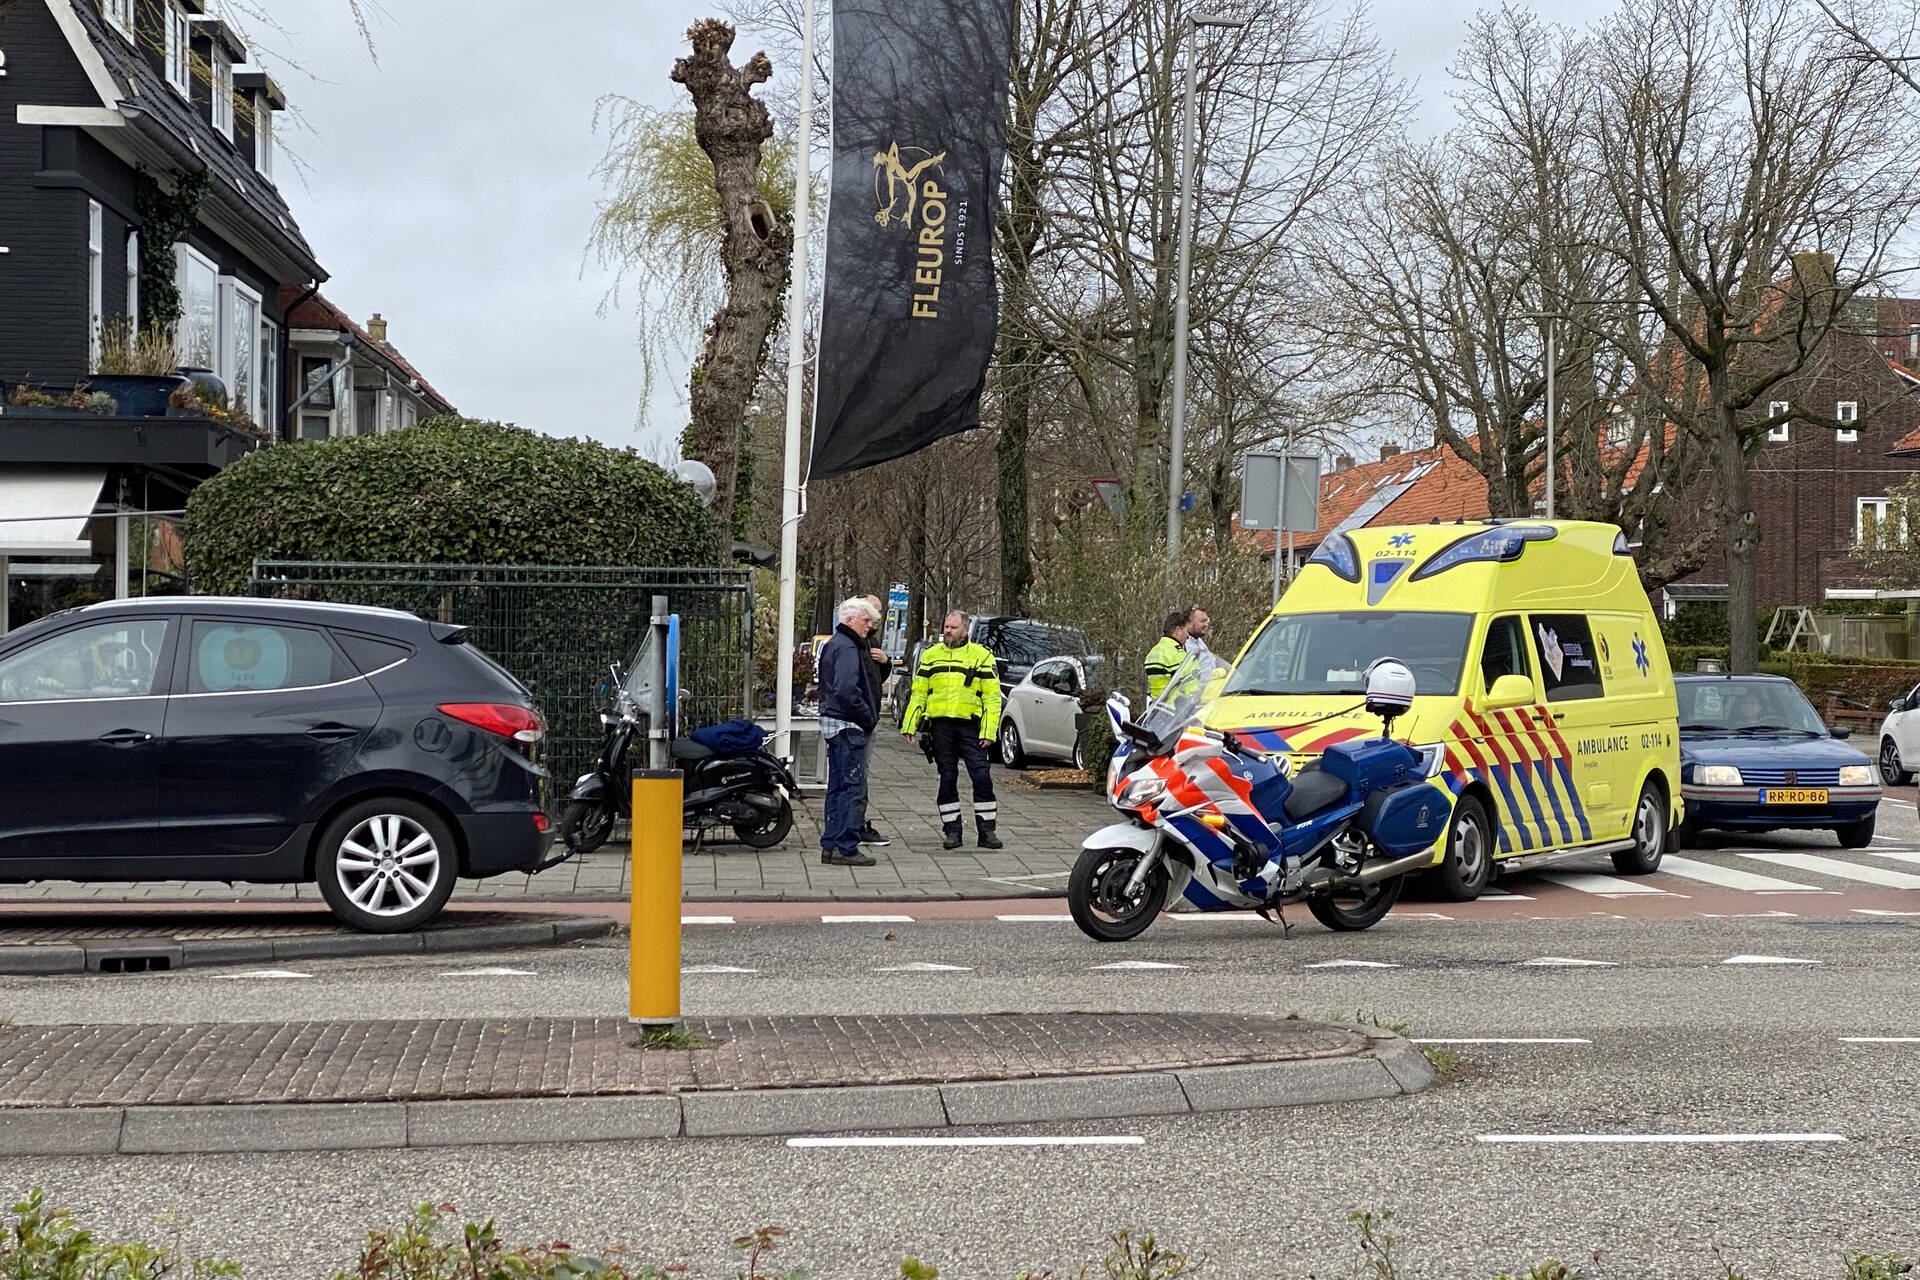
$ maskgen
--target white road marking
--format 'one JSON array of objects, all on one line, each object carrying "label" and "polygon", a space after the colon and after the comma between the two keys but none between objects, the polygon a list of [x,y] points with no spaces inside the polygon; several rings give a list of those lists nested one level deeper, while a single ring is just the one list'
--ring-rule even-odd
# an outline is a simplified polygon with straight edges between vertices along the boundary
[{"label": "white road marking", "polygon": [[444,972],[438,976],[455,977],[516,976],[535,976],[534,971],[502,966],[493,966],[464,970]]},{"label": "white road marking", "polygon": [[1064,878],[1072,875],[1071,871],[1002,876],[980,877],[987,882],[1005,883],[1027,888],[1033,888],[1032,881]]},{"label": "white road marking", "polygon": [[1144,1144],[1145,1138],[1138,1136],[988,1136],[970,1137],[927,1136],[923,1137],[799,1137],[786,1139],[789,1147],[806,1148],[962,1147],[1112,1146]]},{"label": "white road marking", "polygon": [[1872,856],[1912,864],[1920,864],[1920,852],[1916,852],[1906,849],[1895,849],[1875,848],[1868,851]]},{"label": "white road marking", "polygon": [[1898,1044],[1920,1044],[1920,1036],[1898,1036],[1878,1037],[1863,1036],[1859,1037],[1840,1037],[1842,1043]]},{"label": "white road marking", "polygon": [[310,973],[288,970],[264,970],[218,975],[223,978],[304,979],[313,977]]},{"label": "white road marking", "polygon": [[715,964],[704,964],[683,967],[681,973],[686,974],[710,975],[723,974],[757,974],[757,969]]},{"label": "white road marking", "polygon": [[1201,911],[1183,911],[1166,913],[1165,918],[1173,921],[1218,923],[1242,921],[1247,921],[1260,918],[1249,910],[1232,910],[1211,912]]},{"label": "white road marking", "polygon": [[681,925],[730,925],[735,923],[735,918],[730,915],[698,916],[683,916],[681,918]]},{"label": "white road marking", "polygon": [[1184,970],[1187,966],[1171,963],[1140,960],[1123,960],[1100,965],[1092,966],[1092,970]]},{"label": "white road marking", "polygon": [[1480,896],[1484,898],[1496,898],[1509,900],[1530,901],[1536,900],[1531,896],[1515,893],[1502,889],[1487,888],[1483,890]]},{"label": "white road marking", "polygon": [[1870,916],[1891,917],[1920,917],[1920,911],[1907,911],[1880,909],[1855,908],[1851,912]]},{"label": "white road marking", "polygon": [[875,972],[969,972],[974,971],[969,967],[927,962],[911,962],[901,965],[877,968]]},{"label": "white road marking", "polygon": [[1407,912],[1395,910],[1386,918],[1391,921],[1418,921],[1422,920],[1441,921],[1450,921],[1455,918],[1445,914],[1434,912]]},{"label": "white road marking", "polygon": [[913,923],[913,917],[905,915],[861,915],[821,915],[820,920],[824,924],[891,923]]},{"label": "white road marking", "polygon": [[1072,915],[1020,914],[1003,914],[996,916],[996,920],[1004,922],[1041,923],[1072,922]]},{"label": "white road marking", "polygon": [[1780,918],[1799,918],[1796,913],[1778,910],[1770,910],[1765,912],[1751,913],[1699,913],[1701,919],[1757,919]]},{"label": "white road marking", "polygon": [[1617,967],[1616,962],[1611,962],[1579,958],[1549,957],[1542,957],[1522,963],[1522,967]]},{"label": "white road marking", "polygon": [[1806,871],[1893,888],[1920,889],[1920,876],[1812,855],[1795,853],[1744,853],[1742,857]]},{"label": "white road marking", "polygon": [[1590,1039],[1578,1038],[1418,1038],[1411,1042],[1416,1044],[1431,1045],[1545,1045],[1566,1044],[1587,1045],[1593,1043]]},{"label": "white road marking", "polygon": [[1393,963],[1354,959],[1338,959],[1309,963],[1303,967],[1310,969],[1349,968],[1363,968],[1388,969],[1401,967]]},{"label": "white road marking", "polygon": [[1741,954],[1722,961],[1722,965],[1819,965],[1821,961],[1813,959],[1778,957],[1761,955]]},{"label": "white road marking", "polygon": [[1826,892],[1804,885],[1735,868],[1726,867],[1667,854],[1659,866],[1662,872],[1728,889],[1747,891],[1813,892]]},{"label": "white road marking", "polygon": [[1480,1134],[1475,1140],[1484,1143],[1655,1144],[1799,1143],[1837,1143],[1849,1141],[1842,1135],[1827,1133],[1757,1133],[1745,1134]]},{"label": "white road marking", "polygon": [[1616,896],[1652,894],[1679,896],[1653,886],[1618,877],[1592,873],[1543,871],[1536,873],[1542,879],[1582,892],[1605,896]]}]

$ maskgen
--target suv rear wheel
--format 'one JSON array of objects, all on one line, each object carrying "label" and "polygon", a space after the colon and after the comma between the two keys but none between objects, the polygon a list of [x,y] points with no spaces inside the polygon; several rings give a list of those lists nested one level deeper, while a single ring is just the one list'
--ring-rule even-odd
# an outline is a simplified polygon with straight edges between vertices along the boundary
[{"label": "suv rear wheel", "polygon": [[458,865],[455,837],[442,818],[423,803],[402,797],[378,797],[349,806],[327,825],[320,838],[315,867],[317,887],[335,916],[350,927],[364,932],[391,933],[414,929],[439,913],[453,891]]}]

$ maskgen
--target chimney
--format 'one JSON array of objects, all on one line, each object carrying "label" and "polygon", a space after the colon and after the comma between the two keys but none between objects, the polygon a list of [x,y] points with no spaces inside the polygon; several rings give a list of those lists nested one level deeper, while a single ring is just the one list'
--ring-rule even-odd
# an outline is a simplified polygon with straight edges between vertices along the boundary
[{"label": "chimney", "polygon": [[387,340],[387,323],[379,313],[374,313],[366,326],[369,335],[374,342],[384,344]]},{"label": "chimney", "polygon": [[1337,456],[1334,469],[1336,473],[1351,469],[1355,464],[1354,458],[1347,454],[1341,454]]},{"label": "chimney", "polygon": [[1836,282],[1834,255],[1823,251],[1803,251],[1792,254],[1794,272],[1804,287],[1810,290],[1833,289]]},{"label": "chimney", "polygon": [[1398,456],[1401,452],[1401,445],[1389,443],[1381,445],[1380,457],[1383,462]]}]

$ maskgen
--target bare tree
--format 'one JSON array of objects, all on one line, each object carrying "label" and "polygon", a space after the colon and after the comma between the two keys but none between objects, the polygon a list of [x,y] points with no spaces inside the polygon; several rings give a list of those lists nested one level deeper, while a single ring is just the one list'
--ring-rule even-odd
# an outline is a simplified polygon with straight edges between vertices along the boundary
[{"label": "bare tree", "polygon": [[1772,415],[1754,410],[1782,382],[1821,358],[1853,298],[1890,277],[1890,249],[1920,206],[1920,179],[1911,145],[1914,104],[1877,65],[1842,56],[1844,39],[1800,0],[1629,0],[1598,30],[1593,52],[1600,90],[1591,128],[1616,228],[1607,249],[1624,269],[1631,298],[1657,324],[1621,324],[1612,336],[1633,364],[1638,384],[1678,433],[1706,443],[1724,530],[1734,671],[1750,672],[1757,663],[1757,637],[1744,620],[1756,615],[1759,530],[1749,487],[1748,467],[1770,428],[1792,416],[1837,429],[1840,424],[1803,411]]}]

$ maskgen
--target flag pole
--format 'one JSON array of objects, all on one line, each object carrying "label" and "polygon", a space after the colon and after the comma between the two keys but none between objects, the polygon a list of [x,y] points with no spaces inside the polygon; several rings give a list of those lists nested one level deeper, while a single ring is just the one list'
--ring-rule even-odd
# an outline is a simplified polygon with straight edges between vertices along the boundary
[{"label": "flag pole", "polygon": [[802,37],[802,74],[794,168],[792,301],[788,310],[789,348],[782,497],[782,518],[779,568],[774,755],[792,759],[791,735],[796,616],[797,534],[801,511],[800,459],[804,376],[804,327],[806,312],[815,0],[805,0]]}]

